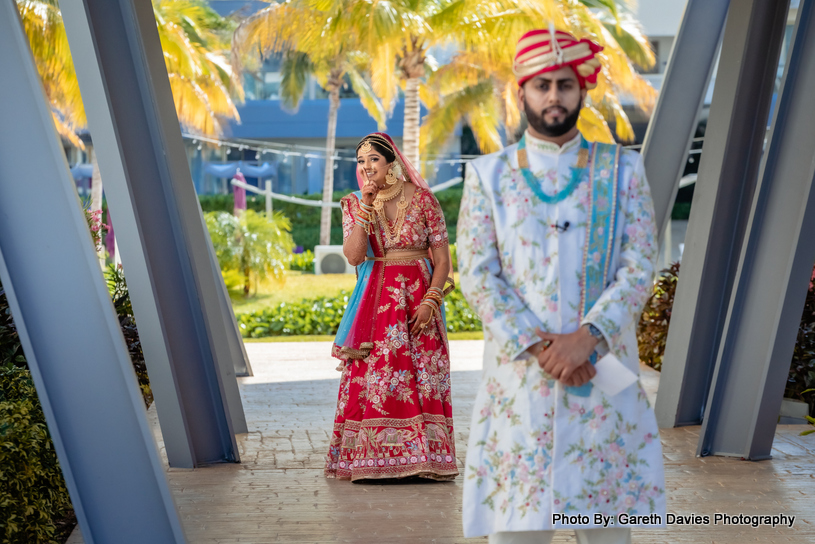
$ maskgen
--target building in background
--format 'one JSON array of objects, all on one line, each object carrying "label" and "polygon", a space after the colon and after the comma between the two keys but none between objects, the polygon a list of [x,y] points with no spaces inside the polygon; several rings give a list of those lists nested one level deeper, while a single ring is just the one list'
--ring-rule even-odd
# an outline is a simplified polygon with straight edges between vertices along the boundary
[{"label": "building in background", "polygon": [[[193,178],[199,194],[228,192],[227,179],[215,175],[220,165],[241,160],[261,164],[268,163],[274,192],[289,194],[318,194],[322,192],[325,160],[319,156],[324,154],[329,108],[328,94],[312,76],[305,95],[296,112],[286,111],[280,96],[281,73],[279,58],[270,58],[265,61],[257,72],[243,74],[245,102],[238,107],[241,123],[231,122],[225,127],[224,138],[269,147],[289,154],[265,153],[259,155],[252,149],[213,148],[188,139],[188,150]],[[341,90],[336,133],[336,147],[340,160],[335,162],[334,191],[339,192],[357,189],[355,155],[355,146],[364,135],[377,131],[377,125],[349,84]],[[269,6],[263,1],[209,0],[209,5],[222,16],[242,18]],[[444,182],[461,174],[459,164],[423,164],[428,183]],[[386,131],[401,146],[404,106],[400,96],[388,118]],[[452,144],[444,153],[445,160],[460,157],[460,129]],[[248,183],[259,184],[258,178],[247,177]],[[445,50],[439,50],[440,62],[444,62]]]},{"label": "building in background", "polygon": [[[268,177],[262,178],[247,177],[248,182],[262,187],[265,180],[271,179],[274,192],[289,194],[321,194],[325,162],[323,158],[329,107],[327,92],[312,77],[305,96],[296,112],[284,110],[280,96],[280,59],[270,58],[255,72],[243,74],[245,102],[238,107],[241,123],[228,122],[223,139],[270,148],[279,152],[258,154],[254,149],[207,145],[193,138],[186,138],[188,157],[195,186],[199,195],[231,192],[225,172],[234,170],[234,164],[241,160],[256,166]],[[641,75],[656,89],[660,89],[676,35],[685,9],[686,0],[640,0],[631,15],[640,22],[653,47],[657,60],[653,69]],[[378,129],[375,123],[349,85],[341,91],[341,105],[338,112],[336,147],[340,160],[335,162],[334,191],[341,192],[356,188],[354,147],[362,136]],[[267,2],[251,0],[209,0],[209,5],[222,16],[239,18],[248,16],[268,6]],[[66,153],[75,173],[81,193],[89,190],[89,168],[81,165],[89,163],[91,144],[86,152],[66,146]],[[457,159],[464,154],[476,154],[477,150],[469,129],[465,127],[458,129],[442,159]],[[423,167],[430,184],[444,182],[461,174],[460,164],[429,163]],[[649,117],[634,107],[633,101],[622,101],[633,126],[637,144],[644,139]],[[401,145],[403,119],[403,104],[400,96],[387,121],[387,132]],[[778,81],[782,74],[799,0],[791,0],[787,31],[778,71]],[[701,112],[697,136],[703,137],[715,79],[715,69]],[[694,175],[698,167],[700,152],[690,154],[685,171],[685,175]],[[442,65],[452,51],[433,51]],[[679,199],[689,201],[693,190],[680,193]],[[701,149],[701,142],[696,142],[693,147]]]}]

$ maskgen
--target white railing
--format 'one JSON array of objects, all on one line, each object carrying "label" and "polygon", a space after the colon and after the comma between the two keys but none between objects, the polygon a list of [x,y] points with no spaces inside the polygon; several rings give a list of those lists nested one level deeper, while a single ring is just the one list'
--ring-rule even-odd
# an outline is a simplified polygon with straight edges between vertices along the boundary
[{"label": "white railing", "polygon": [[[272,192],[272,185],[270,180],[265,180],[265,188],[261,189],[236,179],[232,179],[230,183],[234,186],[240,187],[252,193],[264,195],[266,199],[266,210],[267,218],[271,218],[273,210],[272,200],[276,199],[291,203],[315,207],[323,207],[340,208],[340,202],[327,202],[304,199],[276,193]],[[456,185],[463,181],[463,177],[457,177],[431,187],[431,191],[435,193],[447,189]]]}]

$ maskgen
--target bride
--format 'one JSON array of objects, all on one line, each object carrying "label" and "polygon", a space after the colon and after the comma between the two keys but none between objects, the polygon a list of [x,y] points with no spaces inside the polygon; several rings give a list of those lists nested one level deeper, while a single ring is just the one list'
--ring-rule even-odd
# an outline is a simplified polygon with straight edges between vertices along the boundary
[{"label": "bride", "polygon": [[361,190],[342,198],[344,253],[351,264],[357,266],[357,284],[350,299],[331,353],[340,360],[341,380],[332,436],[325,472],[327,477],[354,480],[417,476],[439,480],[453,479],[457,474],[451,402],[449,350],[446,335],[443,299],[452,286],[447,230],[441,208],[427,184],[403,156],[386,133],[372,133],[357,145],[357,177]]}]

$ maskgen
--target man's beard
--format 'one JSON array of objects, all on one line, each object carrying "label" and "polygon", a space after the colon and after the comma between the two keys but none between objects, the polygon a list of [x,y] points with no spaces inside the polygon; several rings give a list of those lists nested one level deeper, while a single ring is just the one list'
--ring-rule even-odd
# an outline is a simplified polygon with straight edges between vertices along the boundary
[{"label": "man's beard", "polygon": [[531,109],[524,99],[524,110],[529,124],[537,133],[550,137],[559,137],[567,133],[575,127],[579,116],[580,110],[582,106],[582,102],[572,111],[568,111],[563,121],[556,123],[547,123],[544,118],[544,114],[539,114]]}]

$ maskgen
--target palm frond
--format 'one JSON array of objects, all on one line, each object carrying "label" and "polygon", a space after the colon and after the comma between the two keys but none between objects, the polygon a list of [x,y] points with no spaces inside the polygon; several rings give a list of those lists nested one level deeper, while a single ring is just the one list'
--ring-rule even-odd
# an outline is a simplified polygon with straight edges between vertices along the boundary
[{"label": "palm frond", "polygon": [[607,22],[603,23],[607,30],[614,38],[631,62],[645,69],[651,69],[657,61],[650,43],[645,35],[641,26],[630,17],[624,17],[615,23]]},{"label": "palm frond", "polygon": [[578,128],[587,140],[609,143],[615,143],[609,127],[602,114],[590,105],[585,105],[581,110],[577,125]]},{"label": "palm frond", "polygon": [[398,80],[396,68],[396,57],[397,51],[395,47],[389,43],[384,43],[372,54],[371,69],[371,74],[372,88],[375,93],[380,99],[383,105],[388,112],[392,111],[394,105],[398,94]]},{"label": "palm frond", "polygon": [[280,90],[284,108],[288,109],[292,112],[296,112],[307,88],[309,77],[314,72],[314,67],[308,55],[304,53],[296,51],[289,51],[285,53],[281,69],[282,78]]},{"label": "palm frond", "polygon": [[349,77],[352,86],[354,90],[359,96],[362,104],[377,123],[379,131],[386,131],[386,111],[371,87],[360,72],[353,65],[346,65],[346,72]]},{"label": "palm frond", "polygon": [[[476,136],[479,146],[483,151],[500,149],[500,137],[496,141],[488,129],[484,128],[488,126],[484,119],[485,114],[496,114],[496,122],[501,122],[500,117],[496,113],[494,88],[491,81],[487,80],[477,84],[465,87],[457,92],[446,95],[440,101],[425,117],[421,129],[421,148],[426,152],[443,149],[459,124],[468,119],[476,118],[480,131]],[[480,109],[485,113],[479,114]]]}]

